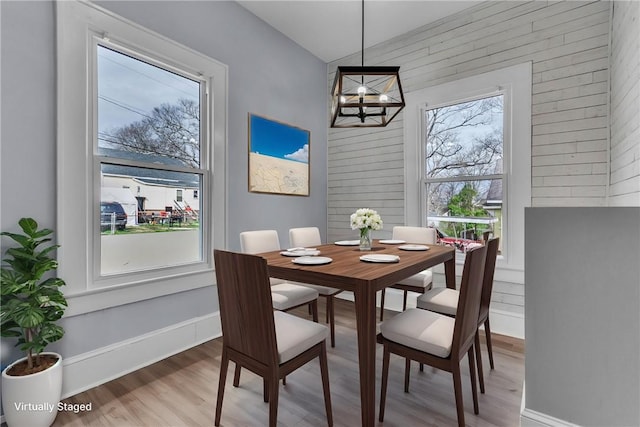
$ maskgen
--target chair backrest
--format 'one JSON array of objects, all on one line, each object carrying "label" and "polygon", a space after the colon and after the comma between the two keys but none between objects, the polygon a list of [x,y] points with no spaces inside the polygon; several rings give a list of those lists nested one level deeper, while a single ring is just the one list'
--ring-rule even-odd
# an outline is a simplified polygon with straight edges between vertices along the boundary
[{"label": "chair backrest", "polygon": [[495,266],[499,247],[499,238],[495,237],[488,240],[486,244],[487,248],[486,260],[485,264],[482,295],[480,304],[481,310],[488,310],[490,303],[493,284],[495,270]]},{"label": "chair backrest", "polygon": [[452,357],[458,359],[466,353],[473,342],[477,327],[482,290],[483,278],[487,247],[483,245],[469,250],[466,253],[464,266],[456,314],[452,347]]},{"label": "chair backrest", "polygon": [[278,357],[272,301],[266,260],[258,256],[218,250],[214,250],[214,255],[223,339],[224,345],[233,350],[239,352],[260,362],[267,365],[277,365]]},{"label": "chair backrest", "polygon": [[393,229],[393,239],[404,240],[409,243],[428,244],[436,244],[437,238],[436,230],[434,228],[406,226],[395,226]]},{"label": "chair backrest", "polygon": [[322,243],[319,229],[316,227],[303,227],[301,228],[293,228],[289,230],[289,234],[290,244],[293,247],[311,247],[321,245]]},{"label": "chair backrest", "polygon": [[279,238],[276,230],[257,230],[255,231],[246,231],[240,233],[240,238],[241,250],[243,253],[254,254],[273,251],[280,249]]}]

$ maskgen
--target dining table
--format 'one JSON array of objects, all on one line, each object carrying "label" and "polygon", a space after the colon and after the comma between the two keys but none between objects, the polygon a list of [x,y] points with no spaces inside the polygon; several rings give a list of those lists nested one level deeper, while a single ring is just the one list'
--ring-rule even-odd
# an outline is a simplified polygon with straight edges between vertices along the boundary
[{"label": "dining table", "polygon": [[446,286],[455,290],[455,248],[449,246],[433,245],[423,246],[394,241],[374,240],[370,250],[361,251],[356,241],[340,241],[333,244],[325,244],[316,247],[316,260],[291,256],[293,251],[275,251],[258,254],[267,260],[269,276],[290,281],[326,286],[353,292],[356,317],[362,426],[373,426],[376,422],[375,418],[376,338],[377,331],[376,312],[376,292],[424,270],[442,263],[444,264]]}]

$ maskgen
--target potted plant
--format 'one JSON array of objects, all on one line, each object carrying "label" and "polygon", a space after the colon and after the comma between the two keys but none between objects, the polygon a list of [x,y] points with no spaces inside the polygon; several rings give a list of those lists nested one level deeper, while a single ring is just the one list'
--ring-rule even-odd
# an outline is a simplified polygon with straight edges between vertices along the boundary
[{"label": "potted plant", "polygon": [[49,244],[53,231],[49,229],[38,230],[38,223],[31,218],[21,218],[18,224],[25,234],[5,232],[0,233],[13,239],[19,246],[7,249],[1,269],[1,294],[0,313],[2,337],[18,338],[16,346],[26,353],[25,357],[7,366],[2,373],[2,398],[5,420],[9,426],[51,426],[56,416],[62,388],[62,358],[58,353],[43,353],[47,345],[62,338],[65,330],[56,323],[63,315],[67,302],[60,288],[65,282],[49,273],[57,270],[58,262],[50,256],[59,245]]}]

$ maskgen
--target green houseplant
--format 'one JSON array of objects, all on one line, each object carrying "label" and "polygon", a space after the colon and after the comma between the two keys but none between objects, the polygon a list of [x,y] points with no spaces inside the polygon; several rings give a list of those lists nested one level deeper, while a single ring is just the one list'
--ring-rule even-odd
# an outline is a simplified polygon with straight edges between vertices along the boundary
[{"label": "green houseplant", "polygon": [[66,284],[63,280],[50,274],[58,268],[58,262],[50,255],[60,245],[50,244],[53,231],[49,229],[39,229],[36,221],[31,218],[22,218],[18,223],[24,234],[1,232],[19,244],[6,250],[1,269],[1,300],[0,304],[1,336],[17,338],[16,346],[26,353],[25,357],[11,364],[2,372],[3,382],[3,406],[8,426],[17,425],[48,426],[54,421],[60,399],[62,383],[62,363],[60,354],[43,352],[47,345],[62,338],[65,330],[55,323],[62,317],[67,306],[67,302],[60,288]]}]

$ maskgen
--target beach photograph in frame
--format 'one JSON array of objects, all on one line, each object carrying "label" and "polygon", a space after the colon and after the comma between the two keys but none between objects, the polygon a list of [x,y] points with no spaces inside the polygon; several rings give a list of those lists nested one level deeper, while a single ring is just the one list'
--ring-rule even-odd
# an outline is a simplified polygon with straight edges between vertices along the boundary
[{"label": "beach photograph in frame", "polygon": [[249,149],[248,186],[250,192],[305,196],[309,196],[309,180],[310,176],[309,157],[310,131],[250,113],[249,118]]}]

